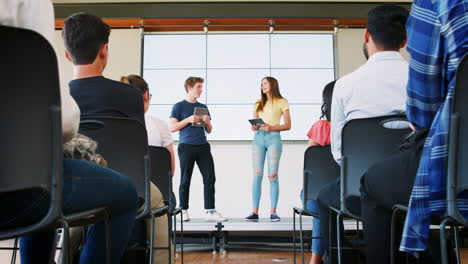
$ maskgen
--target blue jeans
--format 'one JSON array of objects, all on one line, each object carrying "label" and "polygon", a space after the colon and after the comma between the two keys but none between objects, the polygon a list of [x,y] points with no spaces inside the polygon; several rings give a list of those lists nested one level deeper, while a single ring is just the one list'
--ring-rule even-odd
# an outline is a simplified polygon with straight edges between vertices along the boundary
[{"label": "blue jeans", "polygon": [[[63,212],[67,214],[103,206],[109,207],[111,211],[111,242],[112,248],[111,253],[112,264],[119,264],[124,251],[127,245],[133,227],[138,205],[138,200],[135,187],[131,179],[112,170],[86,161],[65,158],[63,162],[64,183],[63,194]],[[2,210],[2,214],[8,213],[8,216],[3,215],[4,222],[17,225],[31,223],[42,217],[48,210],[49,196],[40,191],[18,193],[15,198],[24,198],[13,200],[9,197],[10,205],[5,205],[3,200],[0,204],[0,208],[10,207],[11,211]],[[49,262],[54,244],[55,229],[48,229],[20,238],[20,250],[22,263],[45,264]],[[81,254],[79,263],[105,263],[105,232],[104,223],[99,223],[90,227],[87,235],[87,239]]]},{"label": "blue jeans", "polygon": [[[312,217],[312,237],[314,237],[312,240],[312,244],[311,251],[316,254],[323,256],[324,255],[324,251],[323,240],[320,238],[314,238],[317,237],[321,237],[320,230],[320,221],[317,217]],[[307,210],[313,213],[318,214],[319,212],[318,205],[316,200],[307,200],[306,205],[305,204]],[[303,202],[303,190],[301,190],[301,199]]]},{"label": "blue jeans", "polygon": [[[282,144],[280,132],[274,131],[270,132],[262,131],[257,131],[255,134],[252,147],[252,162],[254,174],[252,190],[253,194],[253,208],[259,208],[261,193],[261,189],[265,157],[267,157],[268,167],[268,172],[270,183],[270,194],[271,208],[277,208],[277,205],[279,197],[279,190],[278,175],[279,163],[282,152]],[[275,175],[274,178],[270,176]]]}]

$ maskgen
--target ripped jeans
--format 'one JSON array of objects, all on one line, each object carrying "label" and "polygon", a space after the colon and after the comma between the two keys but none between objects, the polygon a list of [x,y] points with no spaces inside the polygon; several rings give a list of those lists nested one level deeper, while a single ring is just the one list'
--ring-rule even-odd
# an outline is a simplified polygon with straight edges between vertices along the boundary
[{"label": "ripped jeans", "polygon": [[268,131],[257,131],[255,134],[252,147],[253,181],[252,191],[253,195],[252,200],[253,204],[253,208],[259,208],[261,193],[262,182],[265,157],[267,157],[268,169],[268,174],[270,182],[270,194],[271,208],[276,208],[277,206],[279,195],[278,170],[279,166],[279,162],[282,152],[282,144],[280,132],[276,131],[266,132]]}]

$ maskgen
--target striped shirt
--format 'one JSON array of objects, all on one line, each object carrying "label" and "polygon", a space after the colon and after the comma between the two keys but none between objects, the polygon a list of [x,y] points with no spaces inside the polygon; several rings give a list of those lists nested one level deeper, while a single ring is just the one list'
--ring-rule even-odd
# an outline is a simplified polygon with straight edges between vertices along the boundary
[{"label": "striped shirt", "polygon": [[[414,0],[407,23],[408,43],[408,50],[411,56],[407,92],[407,115],[409,120],[419,128],[430,128],[429,133],[425,143],[409,204],[409,211],[405,223],[400,250],[414,254],[425,250],[428,237],[431,216],[443,216],[446,211],[446,186],[445,182],[447,165],[447,159],[448,133],[456,70],[459,63],[468,50],[468,0],[448,0],[444,1],[426,0]],[[468,211],[462,211],[463,215],[468,219]],[[460,199],[460,203],[468,200]]]}]

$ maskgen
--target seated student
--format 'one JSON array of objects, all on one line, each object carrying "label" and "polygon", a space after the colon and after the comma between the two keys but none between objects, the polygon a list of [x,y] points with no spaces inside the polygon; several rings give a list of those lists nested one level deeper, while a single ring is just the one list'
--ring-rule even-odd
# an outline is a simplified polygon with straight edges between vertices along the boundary
[{"label": "seated student", "polygon": [[[330,125],[331,105],[334,86],[336,81],[332,81],[326,85],[322,93],[323,102],[321,108],[321,120],[314,123],[307,134],[308,138],[308,146],[323,146],[331,144],[330,135]],[[324,254],[324,246],[321,238],[315,238],[320,236],[320,219],[313,217],[312,220],[313,224],[312,235],[314,238],[312,242],[312,255],[310,264],[320,264],[322,261],[322,257]],[[306,209],[311,212],[318,213],[318,206],[316,200],[306,200]],[[303,200],[303,190],[301,190],[301,200]],[[327,120],[323,120],[324,116]]]},{"label": "seated student", "polygon": [[[112,252],[111,259],[113,264],[118,264],[127,244],[133,228],[138,202],[135,186],[128,178],[114,171],[86,161],[67,158],[63,159],[63,175],[64,179],[63,196],[63,212],[68,214],[103,206],[109,207],[111,211],[111,222]],[[34,30],[46,38],[57,52],[55,44],[54,15],[52,3],[48,0],[8,0],[3,2],[0,11],[0,24]],[[0,197],[0,204],[0,227],[6,228],[35,223],[43,217],[47,211],[50,198],[48,193],[41,191],[22,191]],[[21,263],[33,263],[37,264],[50,263],[55,251],[54,244],[56,233],[54,229],[48,229],[20,238]],[[87,240],[81,254],[79,263],[105,263],[105,230],[103,222],[90,227]],[[75,136],[79,125],[79,110],[75,102],[69,93],[68,86],[62,82],[61,87],[62,123],[63,141],[67,142]],[[64,80],[62,73],[60,80]],[[60,73],[62,69],[59,64]]]},{"label": "seated student", "polygon": [[[373,165],[361,179],[361,201],[365,244],[369,263],[388,263],[390,250],[390,227],[392,208],[395,204],[410,205],[403,234],[397,232],[395,241],[401,242],[399,250],[416,254],[425,251],[420,257],[423,263],[442,263],[438,255],[441,250],[431,247],[429,229],[432,217],[446,214],[446,177],[450,120],[453,101],[456,97],[455,84],[457,68],[463,57],[468,55],[468,0],[440,1],[414,0],[407,25],[408,37],[408,51],[411,55],[408,85],[407,116],[415,131],[405,148],[401,152]],[[466,195],[463,192],[458,202],[462,215],[467,216]],[[404,256],[397,254],[396,263],[403,263]],[[391,178],[392,189],[388,187]]]},{"label": "seated student", "polygon": [[[363,51],[368,61],[355,71],[339,79],[336,83],[333,95],[331,117],[331,147],[334,158],[339,163],[341,159],[341,134],[344,126],[349,120],[400,114],[405,113],[406,89],[408,74],[408,64],[398,51],[406,44],[406,34],[405,25],[408,14],[407,9],[391,4],[383,4],[369,11],[366,29],[364,35],[364,44]],[[340,178],[321,188],[318,199],[321,233],[325,245],[329,245],[329,239],[332,239],[332,245],[335,245],[336,236],[329,237],[329,206],[340,208]],[[355,214],[360,214],[360,201],[358,197],[353,197],[347,201],[348,208]],[[336,258],[336,253],[331,255]],[[336,224],[331,226],[335,228]]]},{"label": "seated student", "polygon": [[[151,96],[148,85],[144,79],[137,75],[121,76],[121,81],[129,84],[139,89],[143,95],[145,119],[148,137],[148,142],[150,146],[158,146],[167,148],[171,155],[171,159],[172,175],[174,175],[175,163],[174,159],[173,142],[167,123],[148,113]],[[167,216],[163,216],[155,218],[155,230],[158,230],[154,234],[154,241],[156,246],[167,246],[168,237],[167,226]],[[159,207],[164,205],[163,197],[159,190],[155,190],[155,196],[152,196],[152,204],[155,204]],[[155,254],[154,263],[161,263],[167,260],[166,251],[158,250]],[[175,208],[175,196],[171,189],[171,196],[172,203],[171,207]],[[149,240],[150,230],[150,223],[148,219],[147,228],[147,234]]]},{"label": "seated student", "polygon": [[[65,21],[62,34],[65,42],[66,52],[66,57],[73,62],[74,73],[72,82],[70,81],[71,94],[81,108],[81,116],[107,116],[132,118],[140,121],[145,125],[143,97],[140,91],[131,85],[108,79],[102,75],[108,59],[108,40],[110,32],[109,26],[100,18],[90,14],[84,13],[76,13],[68,17]],[[151,183],[150,187],[151,197],[151,209],[155,209],[163,206],[162,195],[155,185]],[[156,228],[158,241],[161,236],[165,236],[166,239],[161,239],[160,245],[165,247],[164,242],[167,242],[167,217],[160,217],[156,222],[160,228]],[[164,256],[159,262],[168,259]],[[163,252],[160,254],[167,254]]]}]

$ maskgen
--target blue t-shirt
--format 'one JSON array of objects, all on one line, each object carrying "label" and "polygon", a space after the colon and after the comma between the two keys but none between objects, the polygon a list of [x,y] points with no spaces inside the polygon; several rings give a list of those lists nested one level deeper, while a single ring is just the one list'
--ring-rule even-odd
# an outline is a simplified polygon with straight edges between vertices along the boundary
[{"label": "blue t-shirt", "polygon": [[[204,127],[194,127],[190,124],[189,124],[183,128],[179,131],[179,143],[186,144],[199,145],[208,143],[207,141]],[[194,114],[195,107],[206,108],[208,107],[200,102],[191,103],[185,100],[182,100],[174,105],[171,112],[171,118],[176,118],[179,122]]]}]

